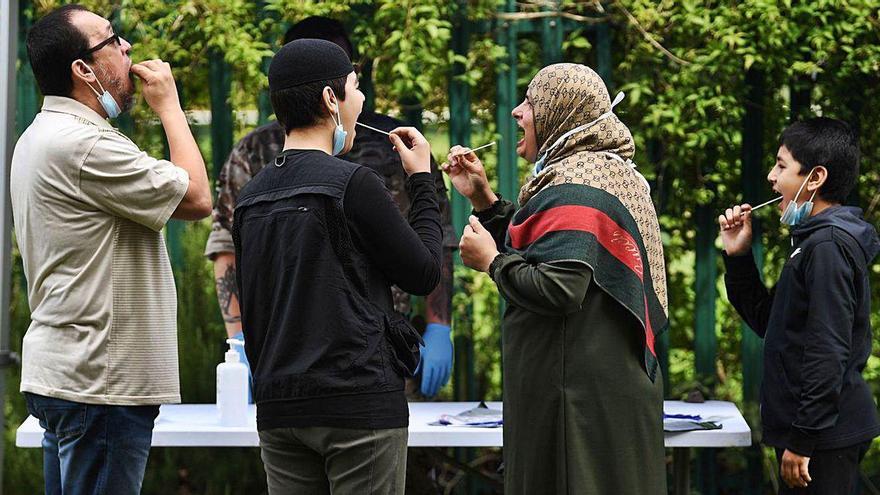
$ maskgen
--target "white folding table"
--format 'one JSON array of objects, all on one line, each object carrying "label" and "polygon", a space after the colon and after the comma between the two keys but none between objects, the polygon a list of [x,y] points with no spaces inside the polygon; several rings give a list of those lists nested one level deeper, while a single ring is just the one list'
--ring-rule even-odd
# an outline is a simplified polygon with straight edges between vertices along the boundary
[{"label": "white folding table", "polygon": [[[256,431],[255,406],[250,406],[247,425],[238,427],[220,426],[215,404],[179,404],[162,406],[153,431],[152,443],[153,447],[259,447],[259,439]],[[665,446],[674,449],[674,479],[676,493],[687,493],[689,448],[747,447],[751,445],[751,430],[737,407],[732,402],[712,401],[697,404],[666,400],[663,412],[670,414],[699,415],[703,421],[715,421],[722,425],[721,429],[665,434]],[[456,414],[477,406],[472,402],[411,402],[410,407],[409,447],[502,447],[502,428],[486,428],[455,426],[430,426],[444,414]],[[16,447],[41,447],[43,431],[34,417],[29,416],[16,431]],[[501,402],[488,402],[489,408],[502,409]]]}]

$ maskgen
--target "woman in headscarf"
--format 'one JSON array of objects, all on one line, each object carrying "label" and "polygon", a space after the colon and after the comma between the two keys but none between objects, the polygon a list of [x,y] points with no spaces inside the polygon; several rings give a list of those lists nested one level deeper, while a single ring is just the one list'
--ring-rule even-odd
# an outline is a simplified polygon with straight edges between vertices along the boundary
[{"label": "woman in headscarf", "polygon": [[519,208],[492,192],[479,159],[465,148],[453,147],[444,168],[458,191],[471,200],[474,210],[460,244],[462,260],[471,268],[490,273],[507,305],[502,324],[503,350],[505,494],[559,494],[658,495],[667,493],[662,420],[662,384],[654,347],[656,337],[668,326],[664,258],[658,222],[647,183],[630,162],[634,149],[632,134],[614,113],[604,81],[592,70],[582,65],[557,64],[542,69],[529,84],[525,100],[511,112],[525,135],[517,144],[517,154],[536,164],[534,176],[520,189]]}]

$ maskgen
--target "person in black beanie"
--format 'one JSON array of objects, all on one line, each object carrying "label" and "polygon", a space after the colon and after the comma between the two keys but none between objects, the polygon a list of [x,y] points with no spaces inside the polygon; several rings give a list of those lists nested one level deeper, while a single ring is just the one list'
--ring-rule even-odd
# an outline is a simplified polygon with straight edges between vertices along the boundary
[{"label": "person in black beanie", "polygon": [[[238,295],[235,283],[234,249],[231,232],[234,207],[242,188],[283,149],[286,134],[280,123],[274,119],[250,131],[236,143],[220,170],[215,182],[216,190],[211,229],[205,245],[205,255],[214,265],[215,284],[218,304],[226,329],[222,342],[229,338],[243,340]],[[411,401],[434,397],[446,386],[451,375],[453,356],[453,346],[451,338],[451,307],[453,287],[453,260],[459,241],[452,224],[450,203],[443,174],[432,157],[432,169],[444,233],[440,284],[425,299],[421,308],[414,305],[412,296],[392,286],[395,311],[409,316],[414,326],[422,331],[425,343],[422,353],[423,363],[416,375],[406,382],[407,399]],[[339,158],[360,164],[376,171],[383,179],[402,216],[409,217],[410,199],[406,192],[406,174],[398,155],[392,148],[387,135],[360,127],[350,150]],[[358,50],[340,21],[322,16],[310,16],[294,24],[285,32],[282,45],[294,40],[306,38],[327,40],[339,45],[354,62],[358,57]],[[393,117],[369,110],[366,102],[357,122],[385,132],[406,124]],[[409,451],[407,483],[412,487],[415,479],[413,472],[427,472],[431,469],[413,469],[414,457],[423,460],[422,464],[433,466],[433,458],[422,452]],[[248,364],[242,346],[235,346],[241,361]],[[419,487],[431,484],[429,479],[419,479]],[[436,493],[436,491],[415,492],[408,488],[408,493]]]},{"label": "person in black beanie", "polygon": [[408,223],[403,219],[378,174],[365,167],[335,157],[350,150],[364,101],[351,60],[338,45],[324,40],[302,39],[288,43],[273,57],[268,74],[272,107],[286,134],[283,151],[242,189],[235,206],[232,230],[246,355],[251,366],[262,457],[267,474],[269,493],[317,493],[404,494],[408,411],[403,378],[412,374],[418,362],[418,333],[394,312],[390,288],[393,284],[414,295],[430,294],[440,279],[442,229],[434,182],[430,173],[430,145],[416,129],[402,126],[389,135],[407,173],[407,191],[412,201]]}]

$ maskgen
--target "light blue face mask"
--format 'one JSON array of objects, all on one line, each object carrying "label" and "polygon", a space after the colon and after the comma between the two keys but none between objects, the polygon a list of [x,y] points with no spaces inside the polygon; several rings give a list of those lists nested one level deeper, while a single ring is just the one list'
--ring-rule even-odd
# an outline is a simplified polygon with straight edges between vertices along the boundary
[{"label": "light blue face mask", "polygon": [[606,118],[613,115],[613,108],[622,101],[625,96],[623,92],[619,92],[614,99],[608,111],[604,113],[594,120],[568,131],[559,138],[538,157],[533,170],[534,175],[538,175],[545,167],[545,161],[550,151],[563,144],[568,137],[591,127]]},{"label": "light blue face mask", "polygon": [[797,225],[810,216],[813,208],[813,200],[818,190],[814,191],[810,199],[801,205],[797,205],[797,200],[810,178],[813,170],[811,170],[799,189],[794,199],[789,202],[782,215],[780,221],[784,224],[791,226]]},{"label": "light blue face mask", "polygon": [[96,72],[87,64],[81,61],[92,73],[95,77],[101,91],[100,94],[90,83],[89,88],[94,92],[99,102],[109,118],[116,118],[122,113],[121,109],[111,94],[107,91],[105,89],[98,78]]},{"label": "light blue face mask", "polygon": [[342,153],[345,146],[347,135],[347,131],[344,130],[339,109],[339,104],[337,100],[336,107],[336,117],[333,121],[337,124],[334,130],[333,143],[332,155],[337,156]]}]

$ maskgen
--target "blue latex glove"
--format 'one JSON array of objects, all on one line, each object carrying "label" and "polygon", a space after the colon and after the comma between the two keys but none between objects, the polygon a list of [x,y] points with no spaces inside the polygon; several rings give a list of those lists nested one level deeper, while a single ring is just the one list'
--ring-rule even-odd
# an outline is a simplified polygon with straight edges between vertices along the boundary
[{"label": "blue latex glove", "polygon": [[424,335],[425,346],[421,347],[421,360],[420,367],[422,372],[421,393],[426,396],[433,397],[442,387],[446,385],[450,377],[453,358],[453,348],[450,336],[450,326],[436,323],[429,323]]},{"label": "blue latex glove", "polygon": [[[253,379],[248,359],[244,350],[244,346],[236,345],[231,346],[238,352],[240,361],[248,368],[248,403],[253,404],[253,399],[252,395],[253,391]],[[244,343],[244,338],[243,331],[241,331],[229,338],[240,340]]]}]

